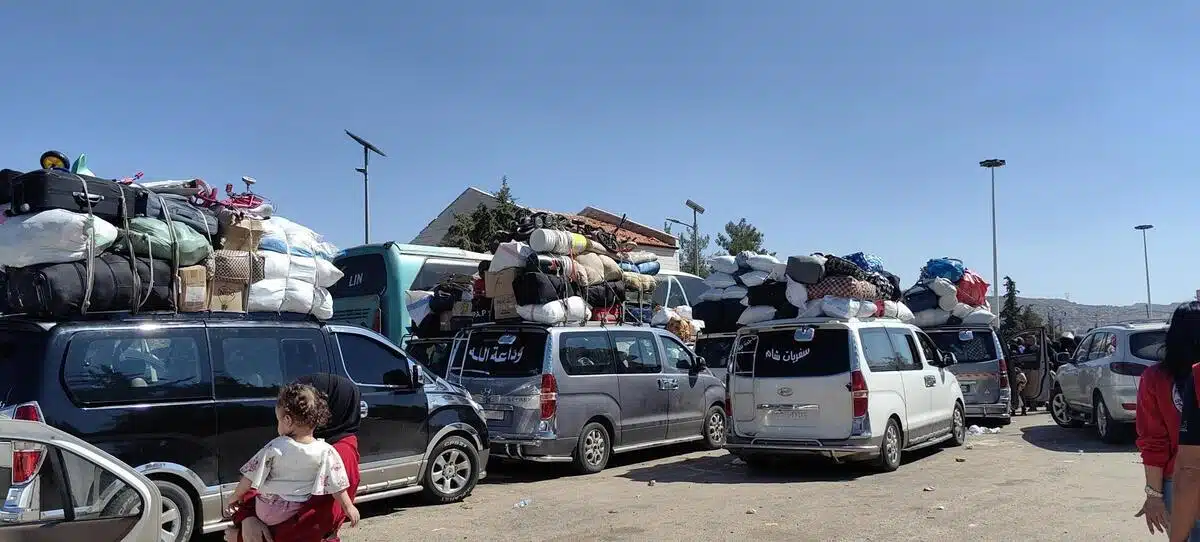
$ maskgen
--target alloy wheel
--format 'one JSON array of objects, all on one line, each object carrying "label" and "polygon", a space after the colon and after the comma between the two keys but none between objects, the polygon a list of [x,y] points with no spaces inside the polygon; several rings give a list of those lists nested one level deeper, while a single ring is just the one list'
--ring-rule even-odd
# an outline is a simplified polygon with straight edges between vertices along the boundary
[{"label": "alloy wheel", "polygon": [[180,520],[180,511],[178,507],[171,499],[163,498],[163,509],[160,521],[160,531],[159,538],[160,542],[183,542],[177,541],[183,526]]},{"label": "alloy wheel", "polygon": [[466,454],[456,449],[447,449],[437,457],[431,470],[431,482],[441,492],[448,495],[456,493],[466,487],[469,482],[471,473],[471,463]]},{"label": "alloy wheel", "polygon": [[590,465],[597,466],[603,463],[607,450],[607,446],[604,436],[599,429],[594,429],[585,434],[583,450],[584,460]]},{"label": "alloy wheel", "polygon": [[1069,414],[1068,414],[1064,396],[1060,393],[1057,393],[1052,396],[1051,403],[1051,412],[1055,419],[1064,422],[1069,421]]},{"label": "alloy wheel", "polygon": [[889,425],[885,434],[885,444],[884,448],[887,459],[890,464],[898,464],[900,452],[899,437],[894,425]]},{"label": "alloy wheel", "polygon": [[725,437],[725,420],[722,413],[714,411],[710,417],[708,425],[708,435],[709,441],[715,444],[722,443]]}]

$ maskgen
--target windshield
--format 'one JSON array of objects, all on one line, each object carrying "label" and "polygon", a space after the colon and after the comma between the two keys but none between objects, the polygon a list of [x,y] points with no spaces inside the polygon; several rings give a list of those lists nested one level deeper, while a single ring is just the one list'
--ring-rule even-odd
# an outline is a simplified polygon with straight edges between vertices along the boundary
[{"label": "windshield", "polygon": [[1130,350],[1133,356],[1143,360],[1152,361],[1160,361],[1164,360],[1166,333],[1165,329],[1156,331],[1142,332],[1132,334],[1130,338]]},{"label": "windshield", "polygon": [[701,295],[709,289],[704,280],[697,277],[685,275],[678,275],[676,278],[682,286],[686,294],[689,304],[694,305],[698,303]]},{"label": "windshield", "polygon": [[387,275],[387,270],[384,258],[381,254],[364,254],[339,258],[334,261],[335,266],[344,273],[343,277],[328,290],[333,298],[341,298],[382,295],[386,291]]},{"label": "windshield", "polygon": [[[796,329],[789,329],[759,333],[753,361],[753,373],[754,377],[773,378],[798,378],[830,376],[850,371],[849,332],[845,329],[823,329],[817,328],[810,341],[796,341]],[[744,371],[749,368],[739,366],[739,371]]]},{"label": "windshield", "polygon": [[545,331],[528,330],[473,331],[467,345],[462,376],[469,377],[533,377],[541,374],[547,338]]},{"label": "windshield", "polygon": [[734,336],[724,337],[702,338],[697,340],[694,350],[697,355],[704,358],[707,365],[711,368],[727,368],[729,355],[734,341]]},{"label": "windshield", "polygon": [[995,341],[991,331],[981,330],[970,330],[971,337],[967,339],[960,336],[960,330],[947,330],[945,331],[926,331],[942,352],[953,353],[956,357],[959,363],[970,363],[997,360],[998,358],[995,347]]},{"label": "windshield", "polygon": [[405,350],[411,358],[423,365],[436,375],[444,378],[449,362],[453,342],[449,340],[412,340],[407,343]]}]

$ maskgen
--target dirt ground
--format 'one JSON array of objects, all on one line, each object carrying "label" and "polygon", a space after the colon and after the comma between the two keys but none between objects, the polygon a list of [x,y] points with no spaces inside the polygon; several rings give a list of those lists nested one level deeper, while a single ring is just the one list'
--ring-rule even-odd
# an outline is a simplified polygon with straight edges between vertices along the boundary
[{"label": "dirt ground", "polygon": [[1152,540],[1141,521],[1132,518],[1143,498],[1141,464],[1133,445],[1111,446],[1098,442],[1088,429],[1059,429],[1045,413],[1031,413],[994,434],[972,435],[966,447],[912,452],[897,472],[877,475],[857,466],[808,461],[764,474],[753,473],[725,452],[700,452],[686,446],[616,457],[608,470],[592,476],[573,476],[560,466],[494,464],[489,477],[463,504],[427,507],[408,497],[363,505],[364,519],[357,528],[342,530],[346,542],[379,542],[397,540],[654,540],[924,540]]}]

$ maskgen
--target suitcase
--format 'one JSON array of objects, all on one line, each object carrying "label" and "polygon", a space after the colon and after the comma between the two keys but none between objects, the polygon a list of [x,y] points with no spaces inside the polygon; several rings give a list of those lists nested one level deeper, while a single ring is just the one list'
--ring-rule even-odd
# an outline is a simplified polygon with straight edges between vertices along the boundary
[{"label": "suitcase", "polygon": [[[12,180],[12,199],[10,213],[16,215],[33,213],[56,208],[86,214],[89,210],[89,198],[91,214],[112,222],[120,222],[135,209],[135,192],[132,188],[113,181],[52,169],[32,171],[19,176]],[[86,181],[86,195],[83,189]]]},{"label": "suitcase", "polygon": [[[174,194],[158,194],[141,187],[129,187],[134,193],[134,215],[164,220],[169,216],[172,222],[180,222],[210,238],[218,234],[218,220],[216,215],[211,209],[199,207],[191,204],[188,197]],[[166,213],[162,212],[165,204]]]},{"label": "suitcase", "polygon": [[[95,258],[89,312],[174,310],[175,302],[172,267],[167,261],[137,258],[133,267],[129,257],[113,253],[106,253]],[[57,319],[80,316],[87,286],[87,271],[85,262],[72,262],[9,269],[6,291],[9,308],[14,313]],[[140,289],[134,278],[134,266],[140,281]]]},{"label": "suitcase", "polygon": [[22,172],[9,169],[0,169],[0,204],[7,204],[11,202],[12,196],[11,183],[13,179],[23,174]]},{"label": "suitcase", "polygon": [[825,274],[824,262],[821,258],[814,256],[793,256],[788,258],[786,270],[787,277],[794,281],[805,284],[815,284],[821,281]]}]

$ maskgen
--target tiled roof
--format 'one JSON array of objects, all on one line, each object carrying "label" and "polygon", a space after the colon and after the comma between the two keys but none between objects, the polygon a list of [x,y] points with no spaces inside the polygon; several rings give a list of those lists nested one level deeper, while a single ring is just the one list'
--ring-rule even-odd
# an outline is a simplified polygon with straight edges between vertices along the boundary
[{"label": "tiled roof", "polygon": [[[640,246],[647,246],[665,248],[676,248],[675,245],[671,244],[659,239],[644,235],[624,229],[616,233],[619,239],[631,241]],[[607,231],[611,231],[616,228],[616,225],[605,222],[589,217],[578,215],[565,214],[564,216],[581,221],[591,226],[601,228]]]}]

